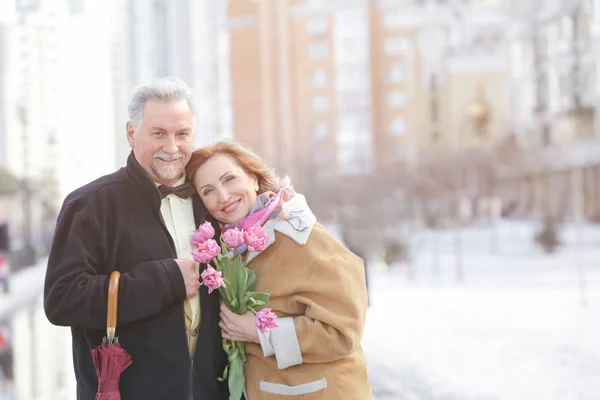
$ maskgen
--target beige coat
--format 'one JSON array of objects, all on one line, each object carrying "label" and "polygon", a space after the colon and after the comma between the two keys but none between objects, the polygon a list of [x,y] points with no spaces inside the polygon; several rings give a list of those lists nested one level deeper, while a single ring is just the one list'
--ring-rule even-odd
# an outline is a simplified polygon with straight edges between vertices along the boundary
[{"label": "beige coat", "polygon": [[[248,265],[257,275],[257,291],[271,293],[269,305],[277,315],[280,327],[274,329],[267,335],[261,335],[261,345],[250,343],[246,345],[248,360],[245,366],[247,400],[368,400],[372,399],[365,358],[360,345],[367,306],[367,297],[363,261],[338,242],[322,225],[310,223],[311,230],[297,231],[298,235],[274,232],[274,241],[265,251],[254,258]],[[275,223],[292,225],[289,221],[279,221]]]}]

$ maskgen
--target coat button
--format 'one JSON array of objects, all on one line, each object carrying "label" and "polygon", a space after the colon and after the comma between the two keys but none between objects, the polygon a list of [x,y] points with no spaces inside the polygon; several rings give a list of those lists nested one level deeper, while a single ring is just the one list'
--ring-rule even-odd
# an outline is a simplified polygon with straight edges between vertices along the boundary
[{"label": "coat button", "polygon": [[198,329],[194,329],[191,331],[191,335],[194,337],[198,335]]}]

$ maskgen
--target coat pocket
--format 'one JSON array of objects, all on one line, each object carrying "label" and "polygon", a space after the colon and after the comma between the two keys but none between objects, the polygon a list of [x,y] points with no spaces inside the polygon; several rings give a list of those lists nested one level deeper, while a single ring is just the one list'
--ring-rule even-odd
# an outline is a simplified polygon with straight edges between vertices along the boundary
[{"label": "coat pocket", "polygon": [[321,400],[325,398],[325,391],[327,386],[327,382],[325,378],[316,381],[294,386],[291,386],[263,381],[260,382],[261,400],[270,400],[289,399],[296,398],[304,400]]}]

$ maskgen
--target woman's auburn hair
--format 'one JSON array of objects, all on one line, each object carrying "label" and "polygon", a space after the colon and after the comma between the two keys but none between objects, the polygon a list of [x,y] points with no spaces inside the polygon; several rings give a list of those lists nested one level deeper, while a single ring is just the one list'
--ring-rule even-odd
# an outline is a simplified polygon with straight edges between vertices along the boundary
[{"label": "woman's auburn hair", "polygon": [[231,156],[237,163],[247,174],[256,178],[259,186],[258,193],[272,192],[276,192],[280,189],[281,185],[271,168],[264,163],[263,159],[247,147],[237,142],[224,140],[226,141],[220,141],[208,146],[200,148],[194,151],[185,169],[186,174],[188,181],[194,184],[194,179],[199,168],[214,155],[223,154]]}]

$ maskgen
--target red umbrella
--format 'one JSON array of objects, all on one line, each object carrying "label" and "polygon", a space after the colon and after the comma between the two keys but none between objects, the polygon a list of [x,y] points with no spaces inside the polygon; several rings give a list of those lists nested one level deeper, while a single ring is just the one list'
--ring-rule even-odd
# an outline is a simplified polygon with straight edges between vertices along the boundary
[{"label": "red umbrella", "polygon": [[117,270],[110,275],[108,294],[107,327],[107,334],[103,339],[103,343],[91,351],[98,377],[98,391],[96,396],[96,400],[121,400],[119,388],[119,382],[121,374],[124,370],[132,364],[131,356],[123,349],[122,349],[117,337],[115,337],[117,314],[118,292],[120,274]]}]

